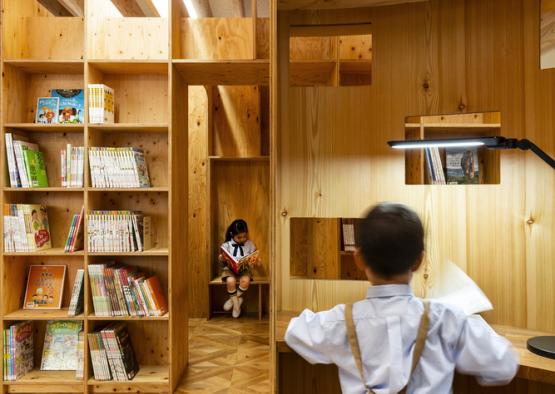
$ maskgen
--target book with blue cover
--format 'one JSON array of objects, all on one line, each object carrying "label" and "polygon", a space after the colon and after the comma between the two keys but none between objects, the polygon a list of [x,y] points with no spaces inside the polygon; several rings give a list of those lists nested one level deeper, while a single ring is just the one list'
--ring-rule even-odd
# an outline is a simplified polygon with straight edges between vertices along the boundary
[{"label": "book with blue cover", "polygon": [[37,101],[37,108],[36,112],[35,123],[44,124],[57,124],[58,122],[59,101],[59,97],[39,97]]},{"label": "book with blue cover", "polygon": [[58,120],[60,124],[80,124],[84,122],[84,89],[52,89],[51,96],[59,99]]}]

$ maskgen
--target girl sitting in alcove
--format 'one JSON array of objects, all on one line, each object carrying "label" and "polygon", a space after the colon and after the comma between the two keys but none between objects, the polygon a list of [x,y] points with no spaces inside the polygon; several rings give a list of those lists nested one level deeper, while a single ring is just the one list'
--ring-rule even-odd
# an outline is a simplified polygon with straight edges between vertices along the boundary
[{"label": "girl sitting in alcove", "polygon": [[222,281],[226,283],[229,299],[224,303],[223,308],[226,312],[232,310],[232,314],[233,318],[239,318],[241,311],[241,306],[243,302],[243,295],[247,290],[252,279],[252,266],[257,265],[259,261],[258,251],[253,242],[249,239],[247,222],[242,219],[236,219],[228,226],[225,236],[225,242],[221,245],[220,252],[218,257],[221,264],[221,269],[220,274]]}]

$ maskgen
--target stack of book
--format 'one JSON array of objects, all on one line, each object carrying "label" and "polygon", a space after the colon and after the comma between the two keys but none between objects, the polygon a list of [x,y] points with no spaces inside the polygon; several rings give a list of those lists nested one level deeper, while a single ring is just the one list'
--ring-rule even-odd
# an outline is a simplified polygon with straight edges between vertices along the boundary
[{"label": "stack of book", "polygon": [[74,147],[70,144],[67,144],[66,149],[60,151],[61,165],[61,183],[62,187],[71,188],[79,188],[83,187],[84,161],[84,147]]},{"label": "stack of book", "polygon": [[88,339],[94,375],[95,379],[101,381],[111,380],[120,381],[128,381],[133,379],[139,370],[139,366],[136,358],[126,326],[121,323],[112,323],[100,331],[88,334]]},{"label": "stack of book", "polygon": [[114,123],[114,109],[115,105],[114,100],[114,90],[106,85],[100,84],[88,84],[88,95],[89,99],[88,103],[89,111],[89,122],[95,124]]},{"label": "stack of book", "polygon": [[90,264],[88,268],[89,277],[95,313],[98,316],[162,316],[168,312],[167,300],[157,277],[145,275],[129,267],[118,267],[112,264]]},{"label": "stack of book", "polygon": [[84,288],[83,284],[84,280],[84,269],[77,269],[72,292],[72,296],[70,302],[68,310],[68,317],[74,317],[83,312],[84,306]]},{"label": "stack of book", "polygon": [[47,211],[45,206],[33,204],[4,204],[3,230],[4,252],[32,252],[51,248],[51,241]]},{"label": "stack of book", "polygon": [[27,137],[13,135],[12,133],[5,133],[6,151],[10,183],[10,187],[17,188],[21,187],[25,188],[38,187],[48,187],[48,181],[43,153],[39,151],[38,145],[27,141]]},{"label": "stack of book", "polygon": [[431,184],[445,185],[446,183],[445,175],[438,147],[431,147],[429,148],[425,148],[425,155],[428,178]]},{"label": "stack of book", "polygon": [[135,211],[92,211],[88,214],[87,221],[87,227],[88,245],[89,251],[94,253],[117,252],[139,252],[151,248],[151,222],[150,217],[145,217],[141,212]]},{"label": "stack of book", "polygon": [[150,187],[150,181],[144,153],[142,149],[138,148],[128,147],[117,148],[111,147],[91,147],[89,150],[89,164],[92,183],[93,187],[104,188],[122,188],[145,187]]},{"label": "stack of book", "polygon": [[342,246],[341,250],[347,252],[353,252],[356,250],[355,223],[356,219],[351,219],[341,218],[342,238]]},{"label": "stack of book", "polygon": [[68,233],[68,234],[64,248],[64,253],[69,253],[77,251],[83,249],[83,228],[84,206],[79,214],[74,214]]},{"label": "stack of book", "polygon": [[30,321],[26,321],[11,325],[9,328],[3,330],[3,377],[4,381],[14,381],[20,378],[33,369],[34,365],[33,334],[33,326]]}]

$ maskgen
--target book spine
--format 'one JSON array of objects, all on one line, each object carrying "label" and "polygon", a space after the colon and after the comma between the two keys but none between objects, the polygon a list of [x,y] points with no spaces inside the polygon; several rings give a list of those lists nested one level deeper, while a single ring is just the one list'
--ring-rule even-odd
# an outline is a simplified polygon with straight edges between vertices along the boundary
[{"label": "book spine", "polygon": [[6,133],[5,135],[6,149],[7,159],[9,170],[10,183],[10,187],[15,188],[21,187],[21,183],[17,167],[16,160],[13,143],[13,137],[11,133]]}]

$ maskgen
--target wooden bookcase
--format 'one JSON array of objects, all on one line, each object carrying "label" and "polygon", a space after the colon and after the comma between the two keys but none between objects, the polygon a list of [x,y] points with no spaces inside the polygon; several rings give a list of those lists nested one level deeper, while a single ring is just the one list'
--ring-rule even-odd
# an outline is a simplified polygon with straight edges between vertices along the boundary
[{"label": "wooden bookcase", "polygon": [[[85,0],[84,17],[55,17],[34,0],[2,0],[2,70],[1,107],[2,203],[39,203],[47,206],[53,249],[35,253],[4,253],[2,248],[0,268],[1,285],[0,320],[3,329],[15,321],[32,320],[35,328],[35,370],[15,382],[2,382],[1,392],[37,393],[41,392],[110,393],[119,392],[172,393],[186,370],[188,349],[188,321],[186,291],[187,247],[187,137],[186,85],[170,57],[171,18],[115,18],[103,12],[107,0]],[[91,332],[114,320],[125,320],[140,366],[140,373],[130,382],[94,381],[88,346],[85,342],[85,380],[75,380],[73,372],[40,372],[40,364],[46,320],[82,320],[85,332]],[[87,265],[110,261],[137,267],[158,277],[168,296],[169,313],[160,317],[99,317],[94,314]],[[77,146],[137,146],[144,149],[153,187],[146,189],[95,189],[91,185],[86,161],[84,188],[61,188],[59,151],[68,143]],[[62,253],[72,216],[83,206],[86,212],[96,209],[140,210],[152,217],[153,248],[138,253],[90,253],[88,249],[70,254]],[[89,124],[44,126],[33,124],[37,97],[50,95],[50,90],[56,88],[85,88],[90,83],[103,83],[115,89],[115,123],[107,125]],[[11,189],[7,175],[4,138],[6,132],[24,135],[39,145],[45,156],[50,187],[37,189]],[[21,297],[25,288],[28,267],[33,264],[64,264],[68,267],[61,311],[23,311]],[[78,268],[85,269],[85,313],[73,318],[66,317],[75,273]],[[168,0],[169,8],[178,4]]]},{"label": "wooden bookcase", "polygon": [[[501,114],[496,112],[425,116],[411,116],[406,118],[405,129],[405,139],[409,140],[428,139],[484,137],[500,135],[501,123]],[[424,149],[407,150],[405,154],[405,184],[431,184],[426,168]],[[478,152],[479,176],[479,184],[500,184],[500,156],[499,151],[480,148]],[[445,166],[445,149],[439,149],[439,151],[443,166]]]}]

